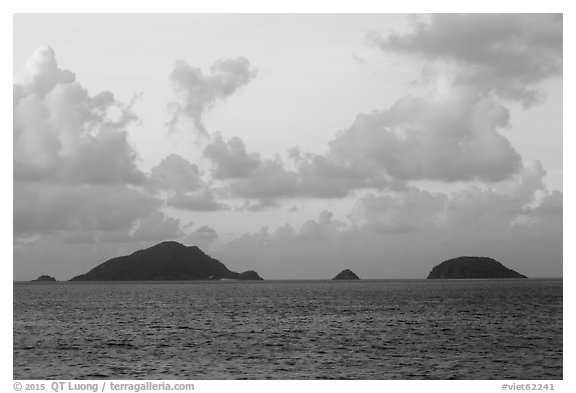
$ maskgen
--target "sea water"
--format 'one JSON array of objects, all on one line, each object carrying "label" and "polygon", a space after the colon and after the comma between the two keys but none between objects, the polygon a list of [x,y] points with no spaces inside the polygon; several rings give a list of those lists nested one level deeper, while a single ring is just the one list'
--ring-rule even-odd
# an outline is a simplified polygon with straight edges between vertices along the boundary
[{"label": "sea water", "polygon": [[161,282],[105,283],[75,282],[53,283],[15,283],[13,287],[14,310],[13,331],[13,379],[343,379],[561,379],[563,375],[562,328],[562,280],[520,279],[516,280],[403,280],[359,281]]}]

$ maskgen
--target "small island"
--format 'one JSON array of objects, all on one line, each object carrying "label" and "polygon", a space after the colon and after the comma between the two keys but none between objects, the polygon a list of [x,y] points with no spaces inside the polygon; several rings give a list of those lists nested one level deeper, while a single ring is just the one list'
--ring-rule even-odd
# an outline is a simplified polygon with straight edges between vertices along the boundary
[{"label": "small island", "polygon": [[334,277],[333,280],[359,280],[359,278],[354,272],[349,269],[345,269]]},{"label": "small island", "polygon": [[526,276],[506,267],[502,264],[494,259],[488,257],[466,256],[462,256],[456,258],[450,259],[443,262],[434,267],[427,278],[430,279],[482,279],[505,278],[526,278]]},{"label": "small island", "polygon": [[129,255],[113,258],[95,267],[85,274],[74,277],[69,281],[148,281],[173,280],[263,280],[255,271],[251,270],[242,273],[238,273],[230,270],[221,262],[207,255],[196,246],[186,246],[174,241],[166,241],[145,249],[137,251]]},{"label": "small island", "polygon": [[253,270],[249,270],[239,274],[238,280],[263,280],[263,278],[258,275],[258,273]]},{"label": "small island", "polygon": [[53,277],[48,275],[42,275],[37,278],[38,279],[30,280],[33,282],[54,282],[58,281]]}]

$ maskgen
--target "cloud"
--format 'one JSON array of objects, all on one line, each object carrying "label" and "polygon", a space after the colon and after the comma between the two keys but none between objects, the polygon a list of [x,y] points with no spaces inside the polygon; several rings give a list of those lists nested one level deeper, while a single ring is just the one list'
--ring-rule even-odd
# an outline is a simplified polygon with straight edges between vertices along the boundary
[{"label": "cloud", "polygon": [[213,164],[212,174],[215,179],[224,181],[224,188],[232,198],[258,199],[257,204],[247,203],[243,208],[247,210],[256,211],[277,206],[277,199],[306,197],[331,198],[341,198],[347,196],[354,189],[381,187],[389,181],[383,172],[367,171],[353,163],[341,164],[322,155],[305,153],[296,148],[289,151],[288,155],[293,164],[293,169],[278,155],[271,159],[261,159],[258,153],[248,152],[243,141],[238,136],[225,141],[221,136],[217,136],[205,149],[204,154]]},{"label": "cloud", "polygon": [[128,141],[126,126],[136,118],[129,106],[117,102],[111,92],[102,92],[92,97],[76,80],[73,73],[58,69],[53,50],[47,48],[39,48],[20,74],[19,82],[14,85],[15,94],[13,139],[14,147],[14,181],[41,181],[63,184],[133,184],[142,183],[145,177],[138,167],[136,153]]},{"label": "cloud", "polygon": [[218,235],[215,229],[211,227],[204,225],[194,231],[189,233],[183,240],[184,244],[189,245],[195,245],[203,249],[209,248],[212,243],[218,239]]},{"label": "cloud", "polygon": [[107,185],[87,185],[79,186],[57,185],[27,182],[16,182],[14,186],[14,210],[13,227],[15,234],[28,234],[58,231],[74,231],[93,230],[106,231],[125,230],[131,228],[136,221],[147,216],[160,207],[160,201],[146,193],[120,185],[111,186]]},{"label": "cloud", "polygon": [[538,193],[546,192],[543,179],[546,173],[538,161],[532,165],[524,167],[520,173],[508,181],[495,186],[482,188],[477,185],[469,185],[451,193],[433,193],[414,187],[401,192],[388,192],[377,195],[372,193],[360,198],[356,203],[349,217],[354,224],[367,230],[379,232],[396,232],[400,233],[426,230],[464,231],[474,232],[479,228],[498,232],[505,228],[511,228],[517,218],[534,210],[529,206],[536,202]]},{"label": "cloud", "polygon": [[92,95],[76,81],[74,72],[59,69],[53,49],[43,47],[36,50],[19,74],[14,85],[13,167],[14,185],[14,207],[13,228],[16,242],[58,234],[60,241],[79,242],[115,236],[123,240],[129,231],[160,208],[162,201],[142,189],[147,177],[137,166],[137,154],[129,142],[127,128],[136,118],[131,109],[131,103],[126,104],[116,101],[112,93],[106,91]]},{"label": "cloud", "polygon": [[230,208],[225,204],[217,201],[213,193],[210,188],[206,187],[194,193],[177,193],[168,197],[167,202],[167,206],[183,210],[198,211],[208,211],[227,210]]},{"label": "cloud", "polygon": [[184,234],[180,227],[180,221],[175,218],[166,216],[159,211],[154,211],[150,215],[139,220],[132,232],[130,236],[132,240],[143,241],[164,241],[168,239],[176,239],[181,238]]},{"label": "cloud", "polygon": [[214,163],[213,176],[222,180],[230,180],[226,185],[230,197],[260,200],[251,209],[277,205],[276,200],[291,198],[344,198],[360,190],[400,190],[409,188],[410,183],[416,181],[497,183],[512,178],[523,170],[522,158],[505,135],[510,116],[508,109],[496,101],[493,95],[521,101],[527,105],[535,102],[537,83],[562,74],[562,20],[554,15],[432,15],[429,22],[416,23],[408,33],[384,36],[374,33],[368,36],[368,43],[385,51],[420,56],[429,61],[426,68],[430,82],[434,82],[432,93],[422,97],[406,96],[387,109],[359,114],[351,126],[334,137],[324,154],[307,153],[294,148],[287,153],[293,166],[279,158],[263,159],[256,153],[249,153],[239,137],[226,141],[220,135],[205,151],[205,155]]},{"label": "cloud", "polygon": [[367,168],[361,162],[354,160],[345,161],[330,154],[325,155],[302,152],[298,149],[292,149],[288,154],[295,163],[299,187],[298,195],[307,197],[330,198],[342,198],[347,196],[355,190],[368,189],[379,189],[388,186],[392,186],[393,181],[385,171],[374,168]]},{"label": "cloud", "polygon": [[536,207],[529,209],[529,211],[542,217],[551,216],[559,216],[562,220],[563,204],[563,193],[559,191],[555,190],[548,194],[544,196],[540,202]]},{"label": "cloud", "polygon": [[360,190],[401,190],[407,188],[410,182],[425,180],[449,183],[478,181],[486,183],[496,183],[513,177],[522,169],[523,161],[504,133],[509,124],[509,110],[490,98],[478,96],[474,89],[462,86],[446,86],[444,90],[424,97],[406,96],[387,109],[358,115],[350,127],[340,132],[329,143],[325,154],[308,153],[295,148],[288,151],[289,163],[277,156],[272,159],[262,159],[259,154],[249,152],[240,138],[225,140],[219,135],[205,150],[205,156],[213,162],[213,177],[224,181],[223,188],[231,198],[257,199],[266,202],[253,205],[251,209],[275,206],[277,200],[293,198],[344,198]]},{"label": "cloud", "polygon": [[277,158],[262,161],[259,166],[252,171],[248,177],[236,179],[230,184],[229,189],[233,197],[263,199],[273,199],[294,196],[298,194],[298,178],[296,173],[286,169],[282,160],[278,156]]},{"label": "cloud", "polygon": [[277,199],[273,198],[261,198],[255,201],[249,200],[245,201],[243,205],[236,207],[235,211],[240,211],[259,212],[269,210],[273,208],[277,208],[281,206]]},{"label": "cloud", "polygon": [[26,62],[21,70],[17,74],[15,80],[14,93],[15,99],[32,94],[36,94],[40,97],[44,97],[49,92],[58,84],[70,83],[75,81],[75,74],[68,70],[59,69],[56,61],[55,54],[52,48],[48,46],[44,46],[36,49],[32,55]]},{"label": "cloud", "polygon": [[261,275],[265,274],[269,277],[294,278],[328,278],[316,275],[318,270],[341,270],[354,259],[353,255],[355,251],[345,239],[348,228],[342,222],[333,219],[332,213],[328,211],[322,211],[316,220],[307,220],[298,230],[289,224],[285,224],[272,231],[266,226],[254,233],[245,233],[232,240],[225,243],[215,250],[224,260],[233,261],[234,265],[257,270]]},{"label": "cloud", "polygon": [[424,59],[455,66],[456,71],[455,82],[459,84],[472,85],[484,93],[493,93],[503,98],[517,100],[526,106],[533,104],[539,100],[539,92],[535,88],[541,82],[551,77],[562,76],[563,36],[563,21],[561,15],[539,14],[433,14],[427,22],[420,21],[413,24],[411,31],[404,34],[394,33],[384,36],[378,33],[369,33],[367,40],[369,44],[386,52],[420,56]]},{"label": "cloud", "polygon": [[329,144],[329,151],[325,159],[344,165],[355,167],[376,185],[388,176],[395,181],[432,180],[447,182],[480,180],[486,182],[495,182],[509,178],[521,168],[521,157],[499,130],[508,125],[509,115],[507,108],[489,99],[479,98],[468,89],[452,89],[445,97],[416,98],[408,96],[401,99],[388,109],[367,114],[359,114],[350,128],[338,134]]},{"label": "cloud", "polygon": [[241,265],[249,265],[268,277],[295,278],[330,278],[343,269],[350,268],[365,278],[392,278],[425,277],[433,266],[445,259],[461,255],[488,255],[500,260],[507,265],[530,276],[562,275],[562,193],[548,191],[542,182],[545,172],[539,163],[526,166],[513,178],[497,184],[483,187],[468,184],[450,192],[431,192],[413,186],[404,190],[371,192],[358,199],[351,210],[347,221],[336,220],[330,211],[322,211],[316,219],[307,221],[298,228],[286,223],[274,229],[266,227],[253,233],[246,233],[223,245],[219,252],[223,260],[232,260]]},{"label": "cloud", "polygon": [[200,176],[200,171],[197,165],[191,163],[181,156],[176,154],[170,154],[161,161],[156,167],[152,168],[149,183],[151,187],[162,190],[172,190],[182,192],[194,191],[199,189],[204,185]]},{"label": "cloud", "polygon": [[234,137],[225,142],[221,135],[217,135],[210,144],[205,147],[204,156],[211,160],[213,164],[213,177],[217,179],[228,179],[245,177],[250,175],[260,164],[260,158],[258,153],[247,153],[244,143],[240,138]]},{"label": "cloud", "polygon": [[202,135],[208,136],[202,118],[205,112],[209,110],[219,101],[223,101],[235,93],[241,88],[249,83],[256,75],[256,70],[250,68],[250,62],[242,56],[234,59],[217,60],[210,68],[210,72],[207,76],[198,68],[192,66],[181,60],[176,63],[170,77],[179,100],[169,104],[174,116],[169,123],[171,128],[175,127],[182,118],[188,118],[192,120],[197,131]]},{"label": "cloud", "polygon": [[167,206],[183,210],[198,211],[204,211],[227,210],[228,206],[216,200],[215,196],[210,183],[204,180],[200,171],[197,165],[191,163],[180,155],[175,154],[171,154],[160,162],[156,167],[152,168],[150,177],[146,186],[159,197],[165,200]]},{"label": "cloud", "polygon": [[307,241],[318,242],[328,241],[332,240],[346,229],[346,224],[340,221],[334,220],[332,212],[325,210],[320,213],[317,220],[307,220],[302,226],[299,233],[299,237]]},{"label": "cloud", "polygon": [[407,192],[401,192],[379,195],[371,193],[357,200],[349,217],[353,223],[366,230],[383,233],[405,233],[425,229],[423,228],[437,226],[441,220],[447,201],[447,197],[439,192],[435,194],[415,188]]}]

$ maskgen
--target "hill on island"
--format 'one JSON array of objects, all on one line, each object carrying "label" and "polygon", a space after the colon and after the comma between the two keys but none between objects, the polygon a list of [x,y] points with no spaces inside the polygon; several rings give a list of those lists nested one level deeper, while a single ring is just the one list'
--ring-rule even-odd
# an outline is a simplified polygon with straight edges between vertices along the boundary
[{"label": "hill on island", "polygon": [[37,282],[54,282],[58,281],[53,277],[48,275],[42,275],[35,279],[30,281]]},{"label": "hill on island", "polygon": [[212,280],[226,279],[245,280],[263,280],[256,272],[251,270],[243,273],[232,272],[222,263],[206,254],[196,246],[186,246],[174,241],[166,241],[146,249],[139,250],[129,255],[113,258],[95,267],[87,273],[74,277],[69,281],[133,281],[156,280]]},{"label": "hill on island", "polygon": [[359,278],[354,272],[349,269],[345,269],[334,277],[333,280],[358,280]]},{"label": "hill on island", "polygon": [[430,273],[427,279],[467,279],[513,278],[525,278],[527,277],[507,267],[492,258],[486,257],[462,256],[456,258],[447,260],[434,267]]}]

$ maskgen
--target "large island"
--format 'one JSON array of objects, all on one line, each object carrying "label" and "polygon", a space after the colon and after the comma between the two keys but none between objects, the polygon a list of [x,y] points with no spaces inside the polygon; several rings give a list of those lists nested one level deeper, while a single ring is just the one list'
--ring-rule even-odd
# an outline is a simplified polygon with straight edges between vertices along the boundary
[{"label": "large island", "polygon": [[526,276],[506,267],[498,261],[488,257],[466,256],[462,256],[456,258],[447,260],[434,267],[430,273],[427,279],[479,279],[502,278],[526,278]]},{"label": "large island", "polygon": [[263,280],[256,272],[251,270],[241,273],[231,271],[222,263],[206,254],[196,246],[189,247],[173,241],[166,241],[146,249],[137,251],[129,255],[113,258],[95,267],[87,273],[74,277],[70,281],[136,281],[159,280],[218,280],[223,279],[246,280]]}]

